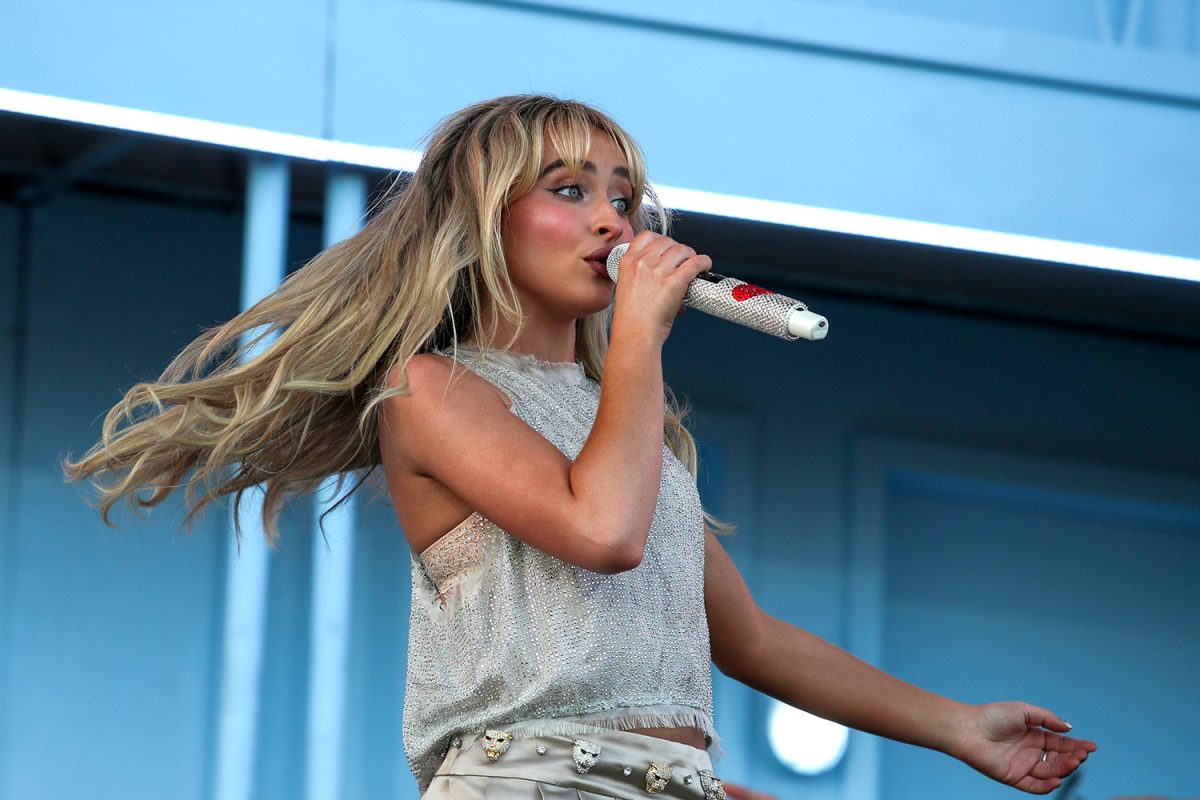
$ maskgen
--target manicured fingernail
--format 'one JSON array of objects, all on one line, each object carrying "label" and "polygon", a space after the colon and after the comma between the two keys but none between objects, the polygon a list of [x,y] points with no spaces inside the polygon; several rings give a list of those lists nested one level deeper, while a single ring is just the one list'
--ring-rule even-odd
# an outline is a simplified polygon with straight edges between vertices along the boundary
[{"label": "manicured fingernail", "polygon": [[1070,723],[1065,721],[1066,720],[1062,720],[1063,724],[1068,728],[1073,728],[1073,727]]}]

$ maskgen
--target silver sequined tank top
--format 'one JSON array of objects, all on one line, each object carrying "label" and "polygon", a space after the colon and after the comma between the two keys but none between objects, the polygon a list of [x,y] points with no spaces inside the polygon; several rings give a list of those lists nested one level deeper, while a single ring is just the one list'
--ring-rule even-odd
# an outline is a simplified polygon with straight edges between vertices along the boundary
[{"label": "silver sequined tank top", "polygon": [[[613,575],[590,572],[519,541],[476,512],[412,560],[412,599],[403,728],[405,750],[420,791],[424,792],[453,737],[504,727],[533,734],[568,733],[576,723],[615,728],[687,725],[702,729],[710,741],[710,754],[720,756],[712,721],[711,652],[704,602],[704,536],[702,511],[695,483],[685,467],[664,444],[660,489],[643,560],[637,568]],[[506,393],[513,413],[571,458],[576,458],[591,431],[598,405],[601,387],[574,364],[548,364],[520,354],[477,351],[459,346],[457,360]]]}]

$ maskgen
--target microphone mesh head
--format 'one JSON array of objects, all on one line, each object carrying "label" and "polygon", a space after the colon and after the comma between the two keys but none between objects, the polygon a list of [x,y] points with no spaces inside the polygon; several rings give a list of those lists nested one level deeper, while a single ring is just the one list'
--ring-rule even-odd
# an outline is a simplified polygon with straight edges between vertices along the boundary
[{"label": "microphone mesh head", "polygon": [[629,247],[629,243],[623,243],[614,247],[610,253],[606,262],[606,270],[610,278],[615,282],[618,276],[619,263],[622,257]]}]

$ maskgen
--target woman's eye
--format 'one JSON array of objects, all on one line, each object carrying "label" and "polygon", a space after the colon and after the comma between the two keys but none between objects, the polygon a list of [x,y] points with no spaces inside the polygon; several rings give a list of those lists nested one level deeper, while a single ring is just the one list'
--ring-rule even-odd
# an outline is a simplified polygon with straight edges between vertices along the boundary
[{"label": "woman's eye", "polygon": [[611,201],[614,207],[622,214],[627,214],[631,211],[632,205],[632,199],[624,197],[620,197],[614,199]]},{"label": "woman's eye", "polygon": [[583,194],[581,187],[578,185],[566,185],[555,190],[555,193],[573,199],[578,199],[582,198]]}]

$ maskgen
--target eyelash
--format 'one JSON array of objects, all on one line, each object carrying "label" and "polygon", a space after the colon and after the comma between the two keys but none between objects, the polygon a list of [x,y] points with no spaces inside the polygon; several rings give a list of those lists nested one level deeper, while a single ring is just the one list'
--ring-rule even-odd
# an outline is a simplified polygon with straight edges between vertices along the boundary
[{"label": "eyelash", "polygon": [[[615,202],[619,201],[624,203],[624,208],[618,208],[619,212],[624,215],[628,215],[633,207],[633,202],[631,197],[618,197],[609,202]],[[583,194],[582,187],[578,184],[566,184],[551,191],[555,194],[560,194],[565,190],[570,189],[574,189]]]}]

